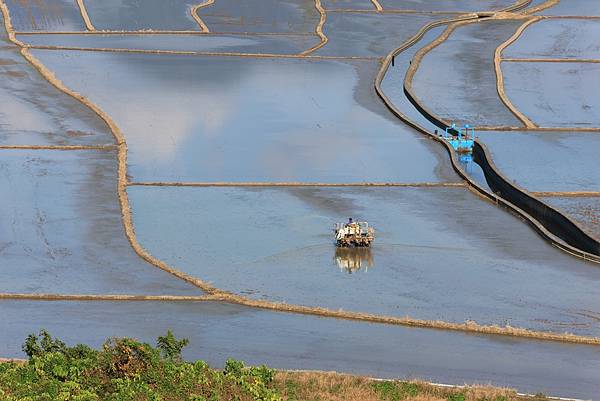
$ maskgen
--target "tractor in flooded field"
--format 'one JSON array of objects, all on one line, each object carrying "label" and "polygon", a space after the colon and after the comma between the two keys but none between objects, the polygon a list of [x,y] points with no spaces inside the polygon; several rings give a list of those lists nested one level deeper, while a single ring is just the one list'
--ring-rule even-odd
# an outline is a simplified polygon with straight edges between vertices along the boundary
[{"label": "tractor in flooded field", "polygon": [[351,217],[347,223],[335,223],[334,232],[336,244],[337,247],[347,248],[350,247],[369,247],[374,239],[374,229],[366,222],[354,222]]}]

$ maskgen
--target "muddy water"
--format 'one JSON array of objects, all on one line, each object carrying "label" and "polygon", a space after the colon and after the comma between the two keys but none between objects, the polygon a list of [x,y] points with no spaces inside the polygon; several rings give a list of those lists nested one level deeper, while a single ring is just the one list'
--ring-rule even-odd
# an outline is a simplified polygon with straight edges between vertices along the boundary
[{"label": "muddy water", "polygon": [[582,58],[595,59],[600,58],[600,46],[596,40],[600,35],[600,25],[597,20],[559,20],[542,20],[531,25],[526,29],[521,37],[504,51],[503,56],[515,58]]},{"label": "muddy water", "polygon": [[376,9],[374,3],[369,0],[322,0],[322,4],[325,9],[341,9],[364,10],[368,10],[372,11]]},{"label": "muddy water", "polygon": [[188,51],[199,52],[231,52],[256,53],[297,54],[312,47],[319,42],[316,37],[305,35],[260,35],[244,36],[195,34],[185,35],[153,34],[135,35],[131,34],[123,35],[43,35],[18,35],[19,40],[31,45],[100,48]]},{"label": "muddy water", "polygon": [[[256,298],[307,305],[391,315],[462,322],[470,318],[482,323],[507,324],[538,329],[593,334],[600,333],[598,322],[581,314],[582,310],[600,310],[600,269],[557,252],[520,221],[475,197],[463,188],[343,189],[277,189],[130,187],[128,191],[131,199],[136,231],[143,246],[160,259],[188,273],[206,280],[218,287]],[[338,254],[333,244],[332,225],[351,216],[369,221],[377,231],[375,244],[370,254]],[[564,288],[564,281],[571,282],[569,288]]]},{"label": "muddy water", "polygon": [[372,80],[379,67],[377,62],[312,61],[291,59],[262,59],[176,56],[44,51],[34,51],[68,86],[86,95],[111,115],[123,131],[129,146],[130,175],[137,181],[209,181],[412,182],[457,180],[443,149],[405,126],[392,116],[375,94]]},{"label": "muddy water", "polygon": [[314,0],[246,0],[242,2],[235,0],[219,0],[210,5],[199,10],[199,15],[212,32],[250,32],[295,33],[314,33],[320,18],[320,14],[316,9]]},{"label": "muddy water", "polygon": [[503,62],[502,67],[505,78],[506,93],[513,103],[519,109],[534,122],[545,127],[600,127],[600,82],[598,78],[600,71],[600,64],[584,63],[537,63],[533,62],[523,63]]},{"label": "muddy water", "polygon": [[190,9],[194,4],[194,0],[146,0],[142,1],[130,0],[85,0],[86,8],[90,18],[96,29],[101,30],[194,30],[201,31],[200,27],[192,17]]},{"label": "muddy water", "polygon": [[[427,54],[423,59],[413,81],[414,92],[424,105],[437,116],[461,124],[465,123],[477,126],[520,125],[520,123],[502,102],[497,93],[495,72],[493,60],[495,49],[510,36],[523,23],[519,21],[501,20],[471,24],[457,28],[447,40]],[[440,68],[445,72],[440,74]]]},{"label": "muddy water", "polygon": [[600,16],[600,3],[596,1],[584,0],[561,0],[558,4],[539,13],[543,15],[558,16]]},{"label": "muddy water", "polygon": [[116,195],[116,158],[113,152],[85,151],[36,151],[2,150],[0,154],[0,184],[3,194],[0,198],[0,251],[2,281],[0,285],[0,292],[42,293],[131,294],[198,294],[198,290],[142,261],[131,249],[123,231],[120,210]]},{"label": "muddy water", "polygon": [[[85,31],[86,29],[84,22],[77,4],[74,0],[6,0],[5,2],[10,11],[12,24],[15,30],[20,31]],[[4,29],[3,24],[1,29]]]},{"label": "muddy water", "polygon": [[600,197],[545,197],[543,200],[565,212],[570,217],[580,224],[585,230],[596,238],[600,240]]},{"label": "muddy water", "polygon": [[600,149],[600,136],[594,133],[550,132],[488,132],[480,131],[477,136],[491,149],[494,162],[505,175],[515,181],[519,185],[530,191],[600,191],[600,171],[598,167],[598,149]]},{"label": "muddy water", "polygon": [[386,55],[416,33],[421,27],[433,21],[450,17],[446,15],[432,15],[361,13],[349,13],[327,12],[327,22],[324,27],[324,32],[329,40],[326,46],[316,51],[315,54],[345,56],[375,56],[382,57]]},{"label": "muddy water", "polygon": [[385,377],[418,378],[447,383],[487,383],[514,387],[524,391],[592,399],[600,392],[598,376],[600,356],[598,347],[567,345],[548,342],[536,342],[489,336],[476,336],[459,333],[368,324],[263,311],[216,303],[102,303],[1,301],[0,314],[12,324],[0,324],[0,355],[22,357],[21,344],[27,335],[43,327],[71,344],[83,342],[99,347],[108,336],[130,336],[152,343],[171,328],[177,336],[190,338],[190,343],[183,355],[189,359],[203,358],[216,367],[221,367],[229,356],[252,364],[268,364],[276,368],[332,370]]},{"label": "muddy water", "polygon": [[434,1],[422,0],[379,0],[379,2],[385,10],[393,10],[397,9],[404,10],[433,11],[466,12],[494,10],[499,10],[514,4],[514,0],[438,0]]},{"label": "muddy water", "polygon": [[[105,124],[93,113],[79,103],[50,85],[22,56],[16,47],[7,40],[2,24],[0,30],[0,104],[0,145],[85,145],[108,144],[113,143],[113,138]],[[0,24],[4,23],[0,14]]]}]

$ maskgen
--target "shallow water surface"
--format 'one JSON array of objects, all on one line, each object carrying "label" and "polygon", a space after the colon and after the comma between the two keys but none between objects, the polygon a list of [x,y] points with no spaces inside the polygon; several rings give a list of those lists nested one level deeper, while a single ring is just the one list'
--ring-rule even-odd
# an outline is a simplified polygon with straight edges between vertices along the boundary
[{"label": "shallow water surface", "polygon": [[600,197],[544,197],[543,200],[553,206],[563,211],[583,227],[586,231],[599,240],[600,240]]},{"label": "shallow water surface", "polygon": [[529,132],[525,131],[517,132],[480,131],[476,134],[489,148],[492,153],[493,161],[504,174],[519,185],[530,191],[600,191],[600,172],[598,158],[598,151],[600,147],[600,135],[592,133],[556,132]]},{"label": "shallow water surface", "polygon": [[96,151],[1,150],[0,155],[0,185],[3,194],[0,200],[0,266],[1,277],[0,292],[23,293],[96,294],[200,294],[199,290],[143,261],[132,250],[124,233],[116,190],[116,158],[114,152]]},{"label": "shallow water surface", "polygon": [[429,15],[397,14],[328,12],[324,32],[329,40],[325,46],[314,53],[318,55],[353,56],[375,56],[382,57],[386,55],[416,33],[421,27],[433,21],[448,18],[450,15]]},{"label": "shallow water surface", "polygon": [[580,58],[595,59],[600,58],[600,46],[596,40],[600,35],[600,25],[597,20],[558,20],[541,20],[529,26],[518,40],[504,50],[503,57],[520,58]]},{"label": "shallow water surface", "polygon": [[297,54],[315,45],[319,41],[316,37],[305,35],[249,35],[243,36],[212,34],[202,34],[148,34],[138,35],[132,34],[120,35],[116,34],[104,35],[97,34],[93,35],[60,35],[54,34],[18,35],[18,39],[33,46],[59,46],[92,48],[97,49],[102,48],[152,50],[166,50],[196,52],[230,52],[255,53]]},{"label": "shallow water surface", "polygon": [[600,2],[592,0],[561,0],[558,4],[541,12],[540,15],[561,16],[600,16]]},{"label": "shallow water surface", "polygon": [[[158,258],[187,273],[208,281],[217,287],[256,298],[307,305],[391,315],[462,322],[469,319],[484,323],[593,334],[600,333],[598,322],[580,313],[584,310],[600,310],[600,269],[572,258],[551,247],[520,221],[492,205],[481,201],[464,188],[378,188],[360,189],[320,188],[272,189],[146,187],[129,187],[129,193],[138,237],[142,245]],[[346,221],[348,217],[367,221],[376,229],[376,240],[370,254],[339,254],[333,244],[333,223]]]},{"label": "shallow water surface", "polygon": [[[75,0],[6,0],[5,2],[9,9],[13,26],[16,31],[85,31],[86,29],[82,16]],[[4,31],[4,25],[0,29]]]},{"label": "shallow water surface", "polygon": [[505,79],[505,89],[508,96],[515,106],[534,122],[544,127],[600,127],[600,81],[598,77],[600,73],[600,64],[571,62],[567,63],[531,62],[502,62],[502,68]]},{"label": "shallow water surface", "polygon": [[194,4],[194,0],[146,0],[142,1],[132,0],[85,0],[86,9],[92,22],[96,29],[101,30],[193,30],[201,30],[191,14],[191,8]]},{"label": "shallow water surface", "polygon": [[384,10],[393,10],[397,9],[404,10],[433,11],[456,12],[470,12],[492,10],[499,10],[514,4],[514,0],[437,0],[433,1],[425,0],[378,0]]},{"label": "shallow water surface", "polygon": [[282,369],[316,369],[394,378],[414,378],[454,384],[475,383],[488,383],[516,388],[521,391],[591,399],[600,392],[600,352],[597,347],[522,340],[505,337],[468,335],[463,333],[379,325],[258,310],[217,303],[57,302],[0,301],[0,314],[8,324],[0,324],[0,354],[9,357],[22,357],[21,344],[29,333],[36,332],[43,327],[70,344],[83,342],[99,348],[107,337],[130,336],[151,343],[171,328],[177,337],[190,338],[190,344],[184,351],[184,358],[207,360],[213,367],[221,367],[229,356],[252,364],[263,364]]},{"label": "shallow water surface", "polygon": [[510,36],[523,22],[508,20],[475,23],[457,28],[448,39],[425,55],[413,79],[413,91],[422,103],[434,114],[442,118],[460,125],[465,123],[474,126],[520,125],[519,121],[502,102],[497,93],[495,72],[493,60],[495,49]]},{"label": "shallow water surface", "polygon": [[258,59],[234,57],[208,57],[44,51],[39,50],[34,53],[69,86],[88,97],[110,114],[122,130],[129,145],[129,172],[135,181],[229,181],[388,182],[457,181],[458,177],[453,172],[444,149],[401,123],[385,107],[375,93],[372,80],[379,67],[377,62],[358,61],[352,62],[285,59]]}]

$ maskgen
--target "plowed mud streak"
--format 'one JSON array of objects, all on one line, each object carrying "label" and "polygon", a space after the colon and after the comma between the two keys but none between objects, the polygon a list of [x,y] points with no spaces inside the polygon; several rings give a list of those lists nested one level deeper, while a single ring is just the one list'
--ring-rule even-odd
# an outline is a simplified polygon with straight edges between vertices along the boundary
[{"label": "plowed mud streak", "polygon": [[127,186],[162,186],[185,187],[405,187],[409,188],[420,187],[432,188],[439,187],[466,187],[465,183],[459,182],[455,183],[451,182],[445,183],[441,182],[427,183],[323,183],[277,182],[129,182]]},{"label": "plowed mud streak", "polygon": [[78,6],[87,30],[90,31],[94,31],[96,30],[91,21],[84,3],[84,0],[76,0]]},{"label": "plowed mud streak", "polygon": [[315,29],[315,32],[320,39],[320,43],[304,51],[299,54],[300,56],[304,56],[308,55],[321,48],[328,42],[328,38],[323,31],[323,27],[326,21],[326,10],[322,7],[321,0],[315,0],[315,7],[320,14],[320,18],[318,23]]},{"label": "plowed mud streak", "polygon": [[211,32],[210,31],[208,27],[199,16],[198,14],[198,10],[214,3],[215,0],[206,0],[204,2],[194,6],[190,9],[190,12],[192,17],[200,27],[202,31],[202,32],[207,33]]},{"label": "plowed mud streak", "polygon": [[504,104],[511,112],[514,115],[528,128],[534,128],[538,125],[535,124],[519,110],[515,107],[506,94],[505,90],[503,73],[501,69],[501,59],[503,50],[516,41],[522,34],[527,27],[541,19],[534,17],[523,23],[512,36],[495,49],[494,62],[496,77],[497,92],[501,100]]},{"label": "plowed mud streak", "polygon": [[[440,321],[415,319],[410,317],[396,317],[304,306],[252,299],[221,290],[204,281],[186,274],[170,266],[154,257],[139,244],[134,230],[130,205],[126,190],[128,184],[127,177],[127,145],[123,135],[119,128],[111,118],[101,109],[85,97],[68,88],[49,71],[44,65],[31,55],[28,48],[24,47],[16,40],[10,20],[10,14],[3,0],[0,0],[0,7],[4,16],[5,26],[10,40],[15,44],[21,47],[21,53],[39,72],[46,80],[59,90],[78,100],[96,113],[109,127],[116,141],[118,166],[117,171],[117,190],[123,221],[125,233],[134,251],[143,259],[153,265],[183,280],[195,285],[206,292],[206,299],[274,311],[384,324],[424,328],[431,328],[491,335],[497,335],[551,341],[593,345],[600,345],[600,337],[579,336],[567,333],[556,333],[530,330],[522,328],[515,328],[508,326],[502,327],[494,325],[481,325],[471,321],[463,323],[456,323]],[[426,30],[425,26],[420,32],[421,37]],[[420,37],[418,33],[412,39]]]}]

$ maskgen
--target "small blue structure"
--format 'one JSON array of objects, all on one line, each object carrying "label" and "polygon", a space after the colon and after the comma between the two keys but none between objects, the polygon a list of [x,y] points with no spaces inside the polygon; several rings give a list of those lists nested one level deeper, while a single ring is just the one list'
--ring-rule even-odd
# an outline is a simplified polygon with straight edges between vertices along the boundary
[{"label": "small blue structure", "polygon": [[448,141],[455,150],[459,153],[466,153],[470,154],[473,148],[475,137],[475,132],[473,128],[466,124],[461,128],[456,127],[456,124],[453,123],[451,127],[447,127],[443,135],[444,139]]}]

